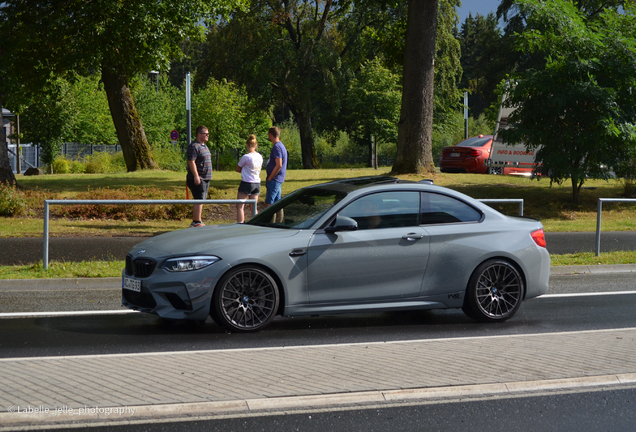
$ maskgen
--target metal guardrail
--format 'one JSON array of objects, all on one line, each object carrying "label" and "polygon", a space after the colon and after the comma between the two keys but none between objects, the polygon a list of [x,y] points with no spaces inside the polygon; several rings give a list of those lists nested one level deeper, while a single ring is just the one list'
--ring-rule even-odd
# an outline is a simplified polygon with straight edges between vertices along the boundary
[{"label": "metal guardrail", "polygon": [[[193,205],[194,204],[237,204],[242,203],[249,204],[257,204],[257,200],[253,199],[240,200],[236,199],[231,199],[227,200],[44,200],[44,230],[43,237],[44,241],[43,252],[43,268],[48,270],[49,244],[49,205],[85,205],[89,204],[110,205],[119,205],[123,204],[136,205],[158,205],[162,204],[166,205],[181,204]],[[257,210],[255,205],[253,211],[253,216],[256,215]]]},{"label": "metal guardrail", "polygon": [[600,251],[600,244],[601,228],[602,210],[602,206],[603,202],[631,202],[636,203],[636,199],[620,198],[598,198],[597,216],[596,239],[596,246],[595,255],[599,257]]},{"label": "metal guardrail", "polygon": [[485,203],[518,203],[519,205],[519,216],[523,216],[524,210],[524,200],[522,199],[478,199],[478,201]]}]

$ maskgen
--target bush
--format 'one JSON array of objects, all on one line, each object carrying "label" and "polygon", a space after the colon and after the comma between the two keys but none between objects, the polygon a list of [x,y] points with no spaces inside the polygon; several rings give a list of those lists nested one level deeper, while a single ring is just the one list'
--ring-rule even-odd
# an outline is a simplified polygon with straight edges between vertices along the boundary
[{"label": "bush", "polygon": [[71,161],[69,161],[66,157],[62,156],[59,156],[54,160],[52,165],[54,174],[66,174],[70,172],[70,165]]},{"label": "bush", "polygon": [[186,164],[185,155],[178,146],[154,146],[152,149],[153,156],[160,169],[178,172],[183,172],[186,168]]},{"label": "bush", "polygon": [[[191,216],[191,205],[165,205],[72,205],[55,207],[51,207],[51,214],[60,217],[69,217],[83,219],[117,219],[146,221],[144,220],[169,219],[180,220]],[[185,199],[181,192],[168,191],[157,188],[146,188],[129,186],[121,189],[100,188],[77,194],[75,199],[110,200],[161,199]]]},{"label": "bush", "polygon": [[0,184],[0,216],[17,216],[25,213],[27,208],[26,202],[20,195],[15,187]]},{"label": "bush", "polygon": [[85,173],[108,173],[125,172],[125,165],[122,166],[121,162],[123,162],[123,154],[116,154],[105,152],[96,152],[86,158]]}]

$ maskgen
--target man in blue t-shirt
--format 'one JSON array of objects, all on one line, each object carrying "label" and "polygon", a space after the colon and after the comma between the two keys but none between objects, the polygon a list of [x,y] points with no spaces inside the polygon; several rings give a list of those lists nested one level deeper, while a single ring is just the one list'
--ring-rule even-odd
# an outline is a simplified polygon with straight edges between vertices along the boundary
[{"label": "man in blue t-shirt", "polygon": [[285,180],[288,155],[285,147],[279,139],[280,135],[280,131],[278,127],[273,127],[269,129],[268,138],[273,145],[266,168],[267,177],[266,178],[266,198],[265,203],[267,207],[281,199],[281,190],[282,184]]}]

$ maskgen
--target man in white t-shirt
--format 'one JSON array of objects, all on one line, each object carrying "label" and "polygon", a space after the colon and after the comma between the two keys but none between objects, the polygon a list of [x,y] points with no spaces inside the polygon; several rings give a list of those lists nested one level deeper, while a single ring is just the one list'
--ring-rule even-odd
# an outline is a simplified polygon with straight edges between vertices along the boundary
[{"label": "man in white t-shirt", "polygon": [[[263,163],[263,157],[256,151],[257,143],[255,135],[250,135],[246,143],[248,153],[242,156],[235,170],[241,173],[241,182],[238,191],[237,199],[258,199],[260,191],[260,173]],[[237,204],[237,223],[243,223],[245,219],[244,210],[244,204]],[[252,214],[255,214],[255,205],[252,203]]]}]

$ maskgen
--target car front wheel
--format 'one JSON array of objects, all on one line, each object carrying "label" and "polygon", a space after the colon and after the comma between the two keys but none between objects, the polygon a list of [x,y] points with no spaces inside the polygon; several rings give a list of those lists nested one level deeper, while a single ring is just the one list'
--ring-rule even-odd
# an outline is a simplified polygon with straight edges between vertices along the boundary
[{"label": "car front wheel", "polygon": [[519,272],[513,265],[506,261],[498,259],[493,259],[482,263],[474,272],[470,279],[463,307],[463,311],[471,318],[484,322],[503,321],[513,316],[520,306],[524,293],[524,282]]},{"label": "car front wheel", "polygon": [[222,278],[214,291],[211,308],[211,316],[217,324],[230,330],[240,332],[253,332],[261,330],[271,322],[276,314],[279,304],[279,289],[271,275],[261,268],[252,266],[241,266],[230,271]]}]

